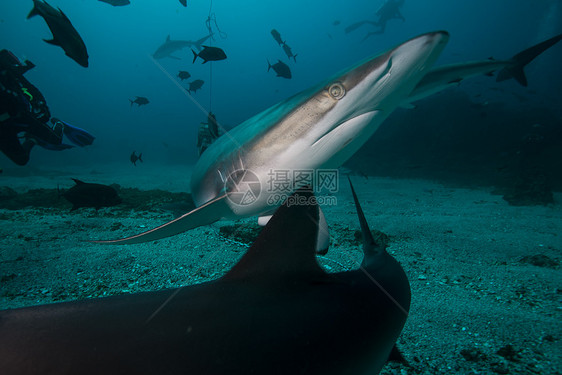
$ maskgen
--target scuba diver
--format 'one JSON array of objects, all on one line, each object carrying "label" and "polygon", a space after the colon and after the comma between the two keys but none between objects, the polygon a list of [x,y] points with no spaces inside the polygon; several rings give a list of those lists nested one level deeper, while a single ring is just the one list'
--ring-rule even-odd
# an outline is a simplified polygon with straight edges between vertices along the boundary
[{"label": "scuba diver", "polygon": [[198,131],[197,145],[199,157],[222,133],[219,129],[217,121],[215,116],[211,111],[208,114],[207,122],[201,122]]},{"label": "scuba diver", "polygon": [[8,50],[2,49],[0,53],[0,150],[16,164],[22,166],[28,163],[31,150],[35,145],[51,150],[62,150],[74,147],[62,142],[64,136],[75,145],[82,147],[92,144],[95,137],[83,129],[78,128],[51,116],[45,99],[39,90],[22,75],[36,66],[27,60],[23,63]]},{"label": "scuba diver", "polygon": [[376,13],[378,19],[377,21],[367,20],[360,21],[348,26],[345,30],[346,33],[353,31],[361,26],[365,24],[370,24],[378,28],[378,30],[369,32],[364,38],[363,41],[373,35],[382,34],[385,32],[387,22],[392,19],[400,19],[405,22],[405,17],[400,13],[400,8],[404,3],[405,0],[386,0],[384,4],[379,9]]}]

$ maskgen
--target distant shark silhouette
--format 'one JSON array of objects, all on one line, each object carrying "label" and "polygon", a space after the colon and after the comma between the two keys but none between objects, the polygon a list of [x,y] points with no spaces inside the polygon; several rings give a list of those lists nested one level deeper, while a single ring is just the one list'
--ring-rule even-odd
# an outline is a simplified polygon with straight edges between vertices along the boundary
[{"label": "distant shark silhouette", "polygon": [[452,86],[457,86],[464,80],[471,77],[482,75],[492,75],[497,71],[496,81],[500,82],[513,78],[520,84],[526,87],[528,84],[524,71],[524,67],[545,51],[559,42],[562,38],[562,33],[522,51],[513,56],[511,59],[503,60],[490,59],[486,60],[449,64],[432,68],[417,85],[412,92],[401,106],[406,107],[412,107],[412,102],[419,100]]},{"label": "distant shark silhouette", "polygon": [[[264,374],[376,374],[383,367],[406,321],[410,303],[410,289],[408,280],[400,264],[382,248],[376,248],[356,196],[353,192],[364,238],[364,258],[358,270],[327,274],[319,266],[315,257],[315,245],[318,228],[319,210],[317,205],[282,205],[277,211],[249,250],[225,276],[217,280],[176,289],[0,311],[0,368],[3,374],[12,375],[36,374]],[[309,202],[311,193],[298,191]]]},{"label": "distant shark silhouette", "polygon": [[171,40],[169,34],[167,37],[165,42],[154,52],[153,57],[157,59],[167,58],[166,57],[179,60],[181,58],[171,55],[175,52],[184,48],[189,47],[195,47],[199,52],[202,48],[202,44],[213,35],[210,34],[196,41],[175,40]]}]

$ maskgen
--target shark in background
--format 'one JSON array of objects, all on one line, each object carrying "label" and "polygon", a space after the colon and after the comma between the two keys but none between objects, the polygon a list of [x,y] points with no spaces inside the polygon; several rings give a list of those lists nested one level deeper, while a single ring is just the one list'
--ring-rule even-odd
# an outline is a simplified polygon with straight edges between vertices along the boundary
[{"label": "shark in background", "polygon": [[195,48],[199,51],[203,48],[202,44],[212,36],[212,33],[200,39],[195,41],[183,40],[172,40],[169,34],[164,43],[157,48],[153,55],[154,59],[162,59],[166,57],[179,60],[180,58],[172,54],[180,50],[188,47]]},{"label": "shark in background", "polygon": [[[232,198],[248,190],[248,178],[254,178],[264,186],[272,170],[305,170],[338,168],[361,147],[383,122],[409,95],[437,59],[448,41],[449,35],[444,30],[421,35],[403,43],[377,56],[360,63],[320,84],[277,104],[244,122],[215,141],[201,156],[194,169],[191,180],[191,193],[197,208],[166,224],[141,234],[123,239],[97,242],[127,244],[150,241],[174,235],[199,226],[209,224],[221,219],[235,219],[245,217],[270,215],[277,206],[270,203],[275,191],[262,190],[250,204],[241,204]],[[326,242],[325,238],[317,242]]]},{"label": "shark in background", "polygon": [[[317,205],[281,205],[248,251],[226,275],[214,281],[173,289],[0,311],[0,366],[3,374],[18,375],[53,373],[62,374],[270,374],[350,375],[378,373],[395,350],[395,343],[407,319],[411,296],[409,281],[400,264],[383,248],[376,246],[352,186],[352,191],[363,235],[363,259],[358,269],[336,273],[327,273],[318,265],[315,255],[315,245],[318,229],[319,209]],[[296,191],[309,201],[310,191]]]},{"label": "shark in background", "polygon": [[463,80],[476,76],[485,75],[492,75],[497,71],[496,81],[500,82],[510,79],[514,79],[525,88],[528,84],[524,71],[525,66],[531,62],[542,53],[562,40],[562,33],[518,53],[508,60],[496,60],[491,58],[487,60],[458,63],[445,65],[437,67],[431,69],[418,84],[402,106],[408,108],[414,107],[411,103],[454,86],[458,86]]}]

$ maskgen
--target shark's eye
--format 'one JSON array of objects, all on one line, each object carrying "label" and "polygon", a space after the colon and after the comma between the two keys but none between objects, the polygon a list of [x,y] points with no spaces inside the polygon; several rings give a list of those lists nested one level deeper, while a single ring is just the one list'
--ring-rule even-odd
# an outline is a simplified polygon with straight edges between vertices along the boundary
[{"label": "shark's eye", "polygon": [[331,97],[337,100],[338,100],[344,97],[346,93],[344,86],[341,83],[337,82],[333,84],[328,88],[328,91]]}]

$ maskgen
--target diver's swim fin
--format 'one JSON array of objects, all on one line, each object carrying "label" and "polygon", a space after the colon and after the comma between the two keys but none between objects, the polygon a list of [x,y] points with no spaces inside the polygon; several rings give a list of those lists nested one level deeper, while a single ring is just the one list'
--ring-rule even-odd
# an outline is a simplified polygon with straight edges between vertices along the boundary
[{"label": "diver's swim fin", "polygon": [[51,144],[46,142],[39,139],[35,139],[37,145],[45,149],[53,151],[60,151],[68,149],[75,147],[74,146],[63,143],[57,144]]},{"label": "diver's swim fin", "polygon": [[85,130],[71,125],[65,122],[58,119],[54,119],[52,120],[60,122],[64,124],[63,128],[63,132],[66,137],[74,144],[81,147],[87,146],[92,144],[95,138],[95,137]]}]

